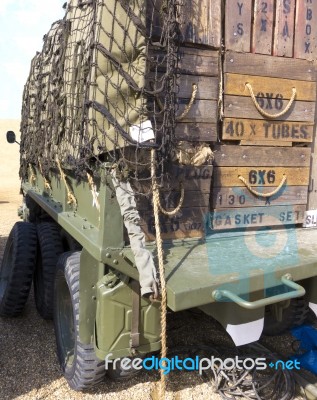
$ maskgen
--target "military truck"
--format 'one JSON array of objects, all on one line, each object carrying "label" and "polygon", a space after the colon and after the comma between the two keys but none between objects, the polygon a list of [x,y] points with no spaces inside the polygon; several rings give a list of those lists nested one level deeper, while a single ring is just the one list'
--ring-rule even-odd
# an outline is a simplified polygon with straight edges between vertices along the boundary
[{"label": "military truck", "polygon": [[[9,236],[0,270],[0,316],[13,317],[22,313],[33,281],[36,308],[44,319],[54,318],[58,358],[66,379],[72,388],[80,390],[102,381],[105,373],[104,359],[140,356],[159,351],[165,336],[165,304],[172,313],[196,308],[221,322],[238,346],[255,341],[263,334],[276,334],[304,321],[310,308],[317,311],[317,293],[315,286],[317,271],[316,231],[317,215],[315,110],[316,106],[316,4],[297,0],[272,1],[170,0],[70,0],[64,19],[53,24],[44,41],[43,50],[35,55],[23,94],[20,151],[21,156],[20,173],[23,204],[19,211],[23,221],[16,223]],[[121,377],[125,371],[113,369],[110,374]],[[15,142],[14,132],[8,132],[8,141]]]}]

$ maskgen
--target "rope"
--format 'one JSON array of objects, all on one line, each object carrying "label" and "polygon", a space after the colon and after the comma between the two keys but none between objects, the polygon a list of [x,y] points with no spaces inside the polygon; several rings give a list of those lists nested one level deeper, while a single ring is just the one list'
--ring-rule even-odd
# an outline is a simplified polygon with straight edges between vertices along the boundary
[{"label": "rope", "polygon": [[180,116],[176,117],[176,121],[180,121],[185,118],[191,109],[195,101],[198,90],[198,86],[197,84],[193,84],[192,87],[192,93],[191,98],[188,104],[185,108],[183,112]]},{"label": "rope", "polygon": [[165,215],[169,216],[173,216],[177,214],[180,210],[183,204],[185,191],[184,192],[184,187],[182,182],[180,183],[181,195],[178,206],[172,211],[168,211],[164,209],[160,203],[160,199],[159,198],[158,204],[159,210]]},{"label": "rope", "polygon": [[247,87],[249,91],[254,104],[259,113],[265,117],[272,119],[276,119],[285,115],[290,109],[295,99],[297,93],[296,88],[292,88],[292,95],[290,100],[284,110],[276,114],[270,114],[264,111],[260,106],[257,101],[250,83],[246,83],[246,87]]},{"label": "rope", "polygon": [[45,176],[43,172],[42,166],[41,163],[40,158],[38,158],[39,168],[42,176],[44,180],[44,187],[49,190],[52,191],[52,189],[49,182],[48,181]]},{"label": "rope", "polygon": [[[156,242],[158,257],[159,269],[161,288],[161,355],[161,359],[166,358],[167,354],[167,334],[166,336],[167,328],[166,318],[167,310],[167,297],[165,275],[164,263],[163,256],[163,249],[159,218],[160,202],[159,189],[156,180],[156,163],[155,156],[156,152],[153,148],[151,151],[151,173],[153,189],[153,203],[155,223],[156,238]],[[166,391],[166,378],[164,374],[164,370],[160,368],[160,399],[165,399]]]},{"label": "rope", "polygon": [[36,176],[35,176],[33,168],[31,164],[29,164],[30,175],[29,180],[29,181],[33,187],[33,183],[37,182],[36,181]]},{"label": "rope", "polygon": [[73,204],[76,208],[77,204],[77,201],[70,188],[67,182],[65,173],[63,171],[59,160],[57,159],[56,158],[56,162],[62,179],[65,185],[67,193],[67,204]]},{"label": "rope", "polygon": [[97,210],[100,211],[100,204],[98,198],[99,194],[97,191],[96,186],[94,183],[93,178],[87,171],[87,177],[91,192],[92,192],[93,200],[93,206],[96,206]]},{"label": "rope", "polygon": [[281,182],[277,188],[273,191],[269,193],[261,193],[253,189],[248,183],[244,177],[240,176],[238,177],[245,185],[249,191],[253,194],[258,197],[267,198],[274,196],[275,194],[279,192],[279,191],[285,183],[287,179],[287,176],[284,174]]}]

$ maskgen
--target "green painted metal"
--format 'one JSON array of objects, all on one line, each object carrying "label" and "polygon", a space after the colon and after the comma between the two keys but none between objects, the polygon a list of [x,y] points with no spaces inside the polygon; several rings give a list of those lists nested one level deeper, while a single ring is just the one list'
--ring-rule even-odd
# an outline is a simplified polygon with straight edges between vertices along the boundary
[{"label": "green painted metal", "polygon": [[247,309],[255,309],[273,304],[279,302],[306,295],[305,294],[305,289],[301,286],[291,281],[292,277],[288,274],[281,277],[281,283],[287,287],[293,289],[293,291],[283,293],[251,302],[246,300],[232,292],[228,290],[215,290],[212,292],[212,296],[215,301],[220,301],[225,299],[225,298],[229,299],[240,306]]},{"label": "green painted metal", "polygon": [[[99,358],[105,358],[107,354],[111,354],[111,359],[135,355],[130,348],[130,333],[132,321],[132,289],[131,284],[128,279],[110,272],[101,279],[97,284],[97,299],[96,328],[95,332],[96,338],[96,353]],[[140,341],[140,345],[136,351],[140,354],[156,351],[160,349],[160,303],[141,298],[140,301],[140,321],[139,325]]]}]

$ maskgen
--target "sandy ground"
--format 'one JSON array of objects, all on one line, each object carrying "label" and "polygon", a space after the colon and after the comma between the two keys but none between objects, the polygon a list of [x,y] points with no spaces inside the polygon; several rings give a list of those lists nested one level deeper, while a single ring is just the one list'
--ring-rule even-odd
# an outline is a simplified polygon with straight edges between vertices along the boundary
[{"label": "sandy ground", "polygon": [[[44,321],[36,314],[32,293],[23,315],[14,319],[6,319],[0,318],[0,399],[62,399],[66,400],[75,399],[120,399],[125,400],[138,399],[150,400],[158,377],[157,373],[142,373],[130,381],[122,383],[107,381],[95,390],[88,393],[78,393],[69,389],[66,381],[62,378],[55,354],[55,341],[52,322]],[[17,121],[0,121],[0,262],[6,239],[13,224],[18,220],[17,209],[21,202],[19,191],[18,169],[19,153],[18,145],[10,145],[6,143],[5,134],[6,130],[19,130]],[[183,348],[201,343],[211,345],[231,347],[231,341],[221,327],[215,322],[206,317],[197,316],[189,313],[180,313],[171,317],[168,323],[168,344],[171,349],[179,348],[179,355]],[[188,373],[174,373],[170,375],[168,379],[168,399],[210,399],[219,400],[220,396],[214,393],[213,387],[194,372]],[[281,337],[279,341],[281,349],[285,349],[290,342],[288,337]]]}]

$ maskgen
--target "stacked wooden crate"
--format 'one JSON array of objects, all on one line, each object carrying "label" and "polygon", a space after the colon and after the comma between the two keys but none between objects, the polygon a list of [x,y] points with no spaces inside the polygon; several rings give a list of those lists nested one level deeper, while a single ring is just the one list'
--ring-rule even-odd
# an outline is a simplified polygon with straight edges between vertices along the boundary
[{"label": "stacked wooden crate", "polygon": [[[222,35],[221,28],[221,0],[212,1],[208,0],[193,1],[189,0],[184,0],[179,15],[179,20],[182,37],[182,41],[178,61],[178,70],[179,74],[177,100],[178,116],[182,115],[193,94],[193,87],[197,86],[197,91],[194,101],[187,114],[177,122],[175,135],[176,141],[180,142],[184,141],[198,145],[201,141],[210,144],[217,141],[218,123],[218,116],[220,51]],[[169,212],[177,207],[181,194],[180,187],[181,182],[185,191],[184,202],[179,212],[173,216],[161,215],[161,227],[163,239],[200,238],[204,236],[204,221],[210,209],[209,199],[210,195],[213,165],[196,166],[176,164],[170,166],[169,178],[161,189],[161,204]],[[141,219],[141,225],[147,240],[155,240],[155,231],[151,196],[137,196],[137,205]],[[148,193],[151,185],[147,187],[136,187],[136,191]],[[157,30],[158,34],[161,25],[159,12],[157,15]],[[163,0],[156,3],[156,10],[160,10]],[[159,57],[159,50],[153,50],[153,57]]]},{"label": "stacked wooden crate", "polygon": [[223,68],[224,74],[224,92],[222,133],[220,145],[215,146],[215,164],[213,186],[213,193],[211,199],[212,217],[211,226],[213,230],[264,226],[297,224],[303,222],[308,200],[308,188],[310,184],[311,153],[315,130],[316,72],[314,61],[317,55],[316,40],[316,31],[317,5],[309,1],[294,0],[262,1],[242,0],[238,2],[227,0],[225,12],[225,52]]}]

